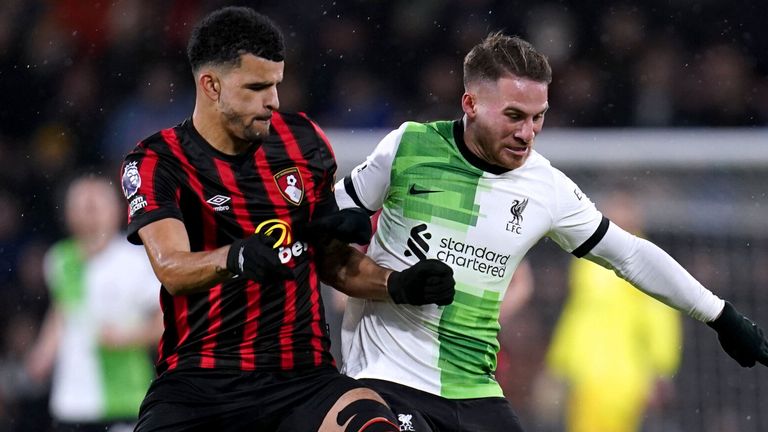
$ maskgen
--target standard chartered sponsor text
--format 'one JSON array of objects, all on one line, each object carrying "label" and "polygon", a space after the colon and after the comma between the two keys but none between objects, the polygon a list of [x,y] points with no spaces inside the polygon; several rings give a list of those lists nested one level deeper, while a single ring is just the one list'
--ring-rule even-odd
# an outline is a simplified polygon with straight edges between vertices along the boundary
[{"label": "standard chartered sponsor text", "polygon": [[440,251],[438,251],[436,257],[447,264],[454,265],[470,269],[479,272],[502,278],[504,277],[507,262],[510,257],[510,254],[504,255],[496,252],[485,247],[478,247],[473,245],[455,241],[451,238],[442,238],[440,241]]}]

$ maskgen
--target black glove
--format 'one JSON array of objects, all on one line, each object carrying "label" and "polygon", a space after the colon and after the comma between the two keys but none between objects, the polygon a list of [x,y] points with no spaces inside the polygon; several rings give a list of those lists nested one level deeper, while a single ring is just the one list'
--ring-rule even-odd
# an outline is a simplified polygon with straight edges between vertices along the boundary
[{"label": "black glove", "polygon": [[246,238],[234,241],[231,245],[227,257],[227,269],[232,273],[260,283],[270,281],[293,279],[294,275],[290,268],[280,262],[278,250],[274,248],[275,239],[263,233],[258,233]]},{"label": "black glove", "polygon": [[372,234],[370,218],[366,212],[359,208],[349,208],[341,210],[322,216],[311,221],[307,224],[297,233],[297,237],[312,243],[323,243],[333,238],[337,239],[344,243],[353,243],[361,245],[367,245],[370,241]]},{"label": "black glove", "polygon": [[768,367],[768,342],[765,338],[762,329],[749,319],[738,312],[729,302],[725,302],[725,306],[719,317],[713,321],[706,324],[717,331],[720,343],[725,352],[733,358],[743,367],[753,367],[758,361]]},{"label": "black glove", "polygon": [[432,303],[443,306],[452,303],[455,293],[455,282],[452,269],[441,261],[434,259],[428,259],[419,262],[406,270],[391,273],[387,281],[387,291],[395,303],[400,304],[423,305]]}]

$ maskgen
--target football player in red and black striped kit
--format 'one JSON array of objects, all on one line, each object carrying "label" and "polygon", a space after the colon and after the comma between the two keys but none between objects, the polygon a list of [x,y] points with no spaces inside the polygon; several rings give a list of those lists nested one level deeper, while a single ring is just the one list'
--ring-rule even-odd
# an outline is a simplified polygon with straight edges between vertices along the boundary
[{"label": "football player in red and black striped kit", "polygon": [[269,19],[248,8],[228,7],[209,14],[193,31],[187,51],[196,83],[196,103],[192,118],[143,140],[124,160],[121,183],[129,206],[128,240],[144,245],[161,285],[160,298],[166,327],[158,349],[157,376],[141,407],[137,431],[247,430],[252,431],[398,431],[398,422],[379,395],[351,378],[339,374],[331,357],[319,286],[321,279],[350,295],[374,299],[407,298],[412,304],[450,304],[455,288],[450,268],[436,261],[424,261],[400,273],[384,269],[346,244],[367,242],[370,237],[370,222],[364,213],[338,210],[332,190],[336,165],[331,148],[322,130],[305,115],[280,113],[277,88],[283,77],[284,37]]}]

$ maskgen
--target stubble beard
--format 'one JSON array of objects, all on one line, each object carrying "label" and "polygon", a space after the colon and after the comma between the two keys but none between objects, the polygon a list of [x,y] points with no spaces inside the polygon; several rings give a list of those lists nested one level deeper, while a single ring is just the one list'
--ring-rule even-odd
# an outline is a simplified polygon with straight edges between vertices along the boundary
[{"label": "stubble beard", "polygon": [[254,123],[247,123],[244,117],[227,108],[221,111],[224,117],[229,129],[236,137],[248,142],[260,141],[268,132],[268,131],[259,130]]},{"label": "stubble beard", "polygon": [[241,122],[243,125],[243,134],[245,139],[250,142],[257,141],[261,140],[267,134],[260,130],[252,123],[247,125],[243,122]]}]

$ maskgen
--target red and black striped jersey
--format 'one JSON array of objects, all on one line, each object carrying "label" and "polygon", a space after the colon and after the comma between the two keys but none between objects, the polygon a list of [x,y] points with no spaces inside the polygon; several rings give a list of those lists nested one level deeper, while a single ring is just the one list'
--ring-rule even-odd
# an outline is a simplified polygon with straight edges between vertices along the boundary
[{"label": "red and black striped jersey", "polygon": [[185,224],[192,252],[213,250],[256,232],[265,232],[280,239],[279,252],[281,261],[292,269],[296,279],[262,284],[241,278],[234,278],[203,292],[173,296],[164,288],[159,291],[165,329],[158,348],[158,374],[170,369],[195,367],[252,370],[293,370],[333,363],[323,310],[318,273],[313,258],[313,246],[293,238],[292,229],[336,208],[333,192],[336,164],[332,150],[322,130],[303,114],[274,113],[269,136],[242,154],[234,156],[221,153],[206,142],[189,119],[175,127],[164,130],[142,141],[125,159],[122,169],[122,185],[129,207],[128,240],[139,245],[138,229],[160,219],[177,218]]}]

